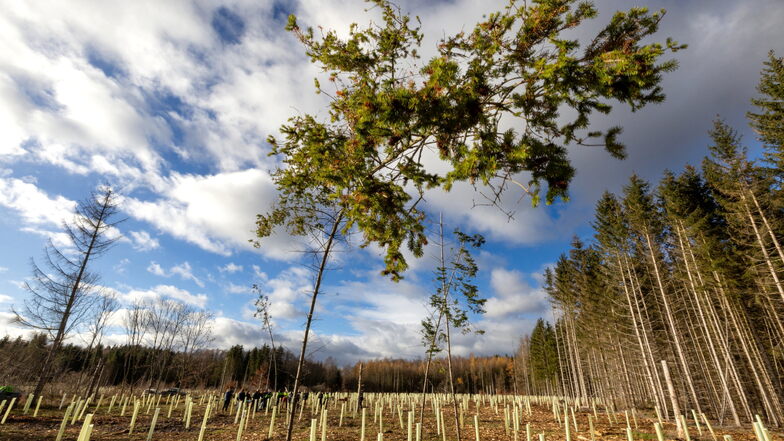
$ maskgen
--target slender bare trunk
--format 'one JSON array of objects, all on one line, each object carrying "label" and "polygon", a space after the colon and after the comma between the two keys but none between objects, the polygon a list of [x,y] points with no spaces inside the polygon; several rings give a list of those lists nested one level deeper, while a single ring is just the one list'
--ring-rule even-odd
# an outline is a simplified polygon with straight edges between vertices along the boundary
[{"label": "slender bare trunk", "polygon": [[318,270],[315,285],[307,318],[305,330],[292,391],[289,416],[287,426],[286,441],[291,441],[299,396],[298,391],[301,379],[306,353],[308,339],[317,298],[320,291],[321,284],[326,267],[343,215],[342,210],[334,220],[331,228]]}]

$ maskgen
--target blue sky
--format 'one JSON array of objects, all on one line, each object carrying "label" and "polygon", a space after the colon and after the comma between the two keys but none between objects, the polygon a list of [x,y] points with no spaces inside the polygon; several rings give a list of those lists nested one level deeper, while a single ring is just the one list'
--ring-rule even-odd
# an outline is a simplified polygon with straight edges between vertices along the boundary
[{"label": "blue sky", "polygon": [[[258,251],[249,246],[255,215],[266,210],[276,194],[268,174],[276,165],[264,140],[292,115],[307,112],[324,116],[324,101],[311,88],[319,69],[308,62],[295,39],[281,30],[288,12],[297,13],[300,23],[345,31],[351,22],[366,23],[379,13],[358,0],[247,1],[19,2],[0,2],[0,228],[0,332],[15,335],[25,332],[11,323],[9,309],[26,299],[21,284],[30,273],[29,258],[39,257],[46,238],[62,243],[58,225],[99,182],[110,182],[122,192],[123,240],[96,263],[107,289],[116,293],[123,306],[140,299],[169,298],[214,312],[215,347],[263,345],[266,338],[252,312],[251,283],[271,297],[277,339],[293,349],[301,332],[311,279],[292,238],[279,236],[266,240]],[[686,162],[697,163],[706,152],[706,133],[717,113],[741,130],[756,155],[758,148],[743,119],[767,50],[784,51],[784,9],[778,1],[648,0],[648,7],[668,9],[660,33],[691,45],[677,55],[682,67],[664,80],[668,101],[633,114],[622,109],[596,122],[600,126],[622,124],[630,158],[617,162],[600,150],[573,150],[570,154],[578,170],[570,203],[532,209],[527,199],[510,193],[505,202],[516,213],[512,221],[496,209],[472,206],[481,199],[469,186],[458,186],[450,193],[430,193],[426,199],[430,213],[443,212],[448,226],[484,234],[489,240],[479,257],[481,291],[488,300],[488,313],[477,321],[486,335],[459,337],[457,354],[513,353],[519,338],[550,308],[539,285],[541,271],[567,249],[573,235],[588,237],[593,204],[603,190],[618,191],[633,171],[653,181],[667,168],[680,169]],[[381,261],[377,250],[350,248],[342,252],[327,278],[325,294],[319,305],[312,356],[348,362],[362,358],[419,356],[422,352],[417,333],[432,277],[432,252],[413,264],[404,281],[396,285],[379,276]],[[447,2],[401,2],[403,9],[421,17],[426,36],[422,53],[431,54],[436,38],[466,28],[506,2],[459,0]],[[628,1],[598,1],[600,18],[586,27],[592,30]],[[123,343],[120,327],[112,328],[106,342]]]}]

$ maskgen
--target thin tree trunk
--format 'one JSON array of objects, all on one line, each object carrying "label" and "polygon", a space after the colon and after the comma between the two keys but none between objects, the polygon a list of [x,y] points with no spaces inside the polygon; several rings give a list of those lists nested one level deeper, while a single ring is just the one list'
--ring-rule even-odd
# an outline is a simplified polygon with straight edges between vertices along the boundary
[{"label": "thin tree trunk", "polygon": [[[641,356],[651,392],[654,397],[656,404],[660,406],[666,414],[666,406],[662,406],[659,395],[660,388],[657,388],[654,378],[655,373],[651,367],[652,362],[649,359],[650,353],[650,347],[646,340],[645,344],[640,331],[641,324],[639,327],[635,310],[639,308],[635,294],[634,304],[626,282],[626,278],[623,272],[623,264],[619,255],[617,258],[622,280],[622,284],[629,308],[629,310],[632,320],[632,324],[640,349]],[[645,333],[644,327],[641,333]]]},{"label": "thin tree trunk", "polygon": [[79,271],[71,288],[67,303],[54,340],[40,369],[37,383],[33,391],[36,396],[41,396],[44,387],[48,380],[49,371],[54,360],[55,355],[65,337],[65,332],[77,294],[89,260],[99,233],[110,199],[106,197],[102,206],[100,214],[91,236],[91,240],[87,250],[81,262]]},{"label": "thin tree trunk", "polygon": [[677,433],[678,438],[682,439],[684,435],[684,431],[681,423],[680,416],[681,415],[678,400],[675,392],[666,361],[662,360],[661,362],[664,376],[667,386],[676,423]]},{"label": "thin tree trunk", "polygon": [[765,262],[770,272],[771,276],[783,301],[784,299],[784,287],[781,282],[771,260],[767,249],[765,245],[753,215],[746,202],[745,196],[742,195],[743,206],[753,230],[758,244],[763,256]]},{"label": "thin tree trunk", "polygon": [[[456,399],[454,384],[454,378],[452,366],[451,346],[449,293],[451,286],[447,285],[446,277],[442,277],[443,305],[446,318],[445,322],[446,336],[448,369],[449,381],[451,396],[453,404],[455,428],[457,441],[461,441],[461,433],[458,412],[458,405]],[[446,269],[446,264],[444,252],[444,245],[443,222],[439,216],[440,238],[441,236],[440,251],[441,266]]]},{"label": "thin tree trunk", "polygon": [[665,308],[666,317],[671,331],[675,348],[683,370],[684,379],[690,391],[696,408],[699,413],[702,413],[701,407],[694,386],[692,377],[686,361],[682,346],[680,339],[679,333],[676,327],[673,314],[666,294],[663,285],[652,243],[649,233],[645,230],[644,234],[647,244],[655,274],[658,288],[661,295],[663,304]]},{"label": "thin tree trunk", "polygon": [[361,412],[362,404],[360,398],[362,395],[362,368],[363,366],[361,362],[359,365],[358,383],[357,390],[357,412]]},{"label": "thin tree trunk", "polygon": [[338,214],[334,221],[326,244],[318,271],[310,306],[306,322],[306,326],[296,371],[293,387],[292,397],[287,427],[286,441],[291,441],[297,406],[299,395],[298,391],[305,359],[308,338],[316,303],[317,297],[319,293],[324,271],[325,271],[329,256],[343,216],[342,210]]}]

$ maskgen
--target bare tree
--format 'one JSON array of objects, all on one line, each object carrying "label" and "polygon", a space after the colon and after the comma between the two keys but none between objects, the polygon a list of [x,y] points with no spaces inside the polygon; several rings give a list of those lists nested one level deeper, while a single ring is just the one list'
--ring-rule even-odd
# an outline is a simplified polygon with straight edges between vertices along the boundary
[{"label": "bare tree", "polygon": [[[189,316],[194,311],[185,304],[161,298],[154,302],[149,303],[145,309],[147,317],[146,321],[147,331],[152,339],[151,344],[153,351],[157,356],[155,361],[149,372],[150,388],[155,381],[155,388],[158,389],[171,362],[170,355],[174,347],[177,337],[183,329]],[[155,374],[156,366],[158,371],[157,378]]]},{"label": "bare tree", "polygon": [[480,248],[485,241],[481,235],[470,236],[455,229],[454,234],[457,240],[457,247],[448,246],[444,237],[443,222],[439,215],[438,243],[439,254],[437,258],[438,266],[435,273],[438,285],[435,292],[430,296],[429,305],[434,312],[422,322],[424,341],[428,347],[428,362],[426,366],[426,376],[433,354],[440,350],[438,342],[444,342],[447,352],[448,384],[453,406],[456,437],[457,441],[461,440],[458,405],[455,393],[452,359],[452,330],[458,330],[465,334],[470,332],[483,333],[483,331],[470,328],[469,313],[480,314],[484,313],[484,304],[486,300],[481,297],[473,280],[479,270],[470,252],[470,248]]},{"label": "bare tree", "polygon": [[182,358],[182,362],[180,368],[179,381],[181,384],[186,372],[186,367],[194,352],[205,347],[214,339],[211,322],[214,317],[213,314],[207,311],[191,311],[185,318],[185,322],[180,333],[178,335],[178,342],[180,346]]},{"label": "bare tree", "polygon": [[[123,327],[125,328],[127,341],[126,346],[129,351],[129,355],[125,359],[123,374],[123,383],[128,382],[130,377],[130,370],[134,362],[135,354],[137,349],[142,343],[145,337],[147,328],[146,322],[147,318],[146,310],[144,305],[141,301],[136,301],[128,308],[123,318]],[[133,383],[131,380],[131,390],[133,390]]]},{"label": "bare tree", "polygon": [[62,224],[71,245],[61,250],[50,239],[44,249],[44,268],[32,260],[32,281],[24,285],[30,294],[20,311],[13,310],[16,321],[27,327],[48,333],[52,340],[44,360],[39,369],[38,378],[33,394],[40,395],[49,379],[54,358],[68,334],[87,319],[94,305],[100,298],[96,293],[99,274],[89,271],[89,265],[93,259],[108,251],[120,237],[116,232],[116,225],[122,221],[112,221],[117,212],[116,195],[110,187],[104,185],[78,204],[73,220]]}]

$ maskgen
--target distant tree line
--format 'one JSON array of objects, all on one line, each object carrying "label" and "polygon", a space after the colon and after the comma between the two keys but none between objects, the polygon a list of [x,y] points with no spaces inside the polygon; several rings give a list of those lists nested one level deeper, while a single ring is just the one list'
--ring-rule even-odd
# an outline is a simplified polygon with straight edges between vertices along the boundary
[{"label": "distant tree line", "polygon": [[[89,394],[99,386],[116,386],[136,391],[153,387],[210,388],[232,387],[263,390],[275,384],[275,370],[270,368],[273,359],[270,345],[248,349],[236,344],[227,350],[213,349],[200,349],[192,352],[158,349],[143,345],[96,346],[92,348],[74,344],[63,344],[53,365],[54,384],[65,391],[75,388],[79,377],[86,377],[83,389],[71,393]],[[508,356],[470,357],[452,357],[456,393],[514,393],[521,378],[516,378],[514,359]],[[3,337],[0,341],[0,383],[16,385],[29,384],[37,379],[35,370],[29,369],[45,359],[50,342],[44,334],[36,334],[30,339]],[[364,392],[421,392],[425,360],[384,359],[363,362],[362,380]],[[341,368],[330,358],[322,362],[307,360],[302,383],[309,390],[357,391],[359,363]],[[288,349],[277,347],[275,356],[279,390],[292,389],[298,359]],[[442,393],[448,390],[448,373],[445,359],[435,359],[428,378],[428,391]],[[171,360],[161,375],[156,363],[165,358]]]},{"label": "distant tree line", "polygon": [[[478,357],[474,356],[464,357],[452,356],[452,365],[456,393],[514,393],[517,389],[517,381],[513,357],[501,356]],[[383,359],[362,362],[362,390],[370,392],[408,392],[421,393],[424,376],[426,360]],[[449,379],[446,358],[433,359],[434,365],[429,369],[427,392],[445,393],[449,391]],[[356,391],[359,372],[359,363],[351,367],[343,368],[343,389]]]},{"label": "distant tree line", "polygon": [[[231,387],[265,390],[275,384],[275,371],[278,375],[277,383],[280,390],[291,389],[297,362],[296,357],[289,351],[281,347],[276,348],[277,370],[270,369],[272,361],[272,351],[269,345],[247,350],[238,344],[227,350],[211,349],[200,349],[188,352],[181,350],[163,349],[139,345],[104,346],[100,344],[92,348],[74,344],[63,344],[52,364],[53,386],[65,391],[87,395],[92,393],[100,386],[117,386],[136,391],[151,388],[177,387],[186,388],[214,388]],[[37,380],[37,372],[30,366],[37,366],[45,360],[51,343],[45,334],[37,334],[28,340],[6,336],[0,339],[0,384],[21,385],[31,384]],[[343,384],[341,370],[331,361],[322,362],[306,361],[303,385],[310,389],[341,390]],[[165,359],[170,361],[161,370],[159,363]],[[83,387],[79,388],[80,378],[86,378],[81,383]]]}]

